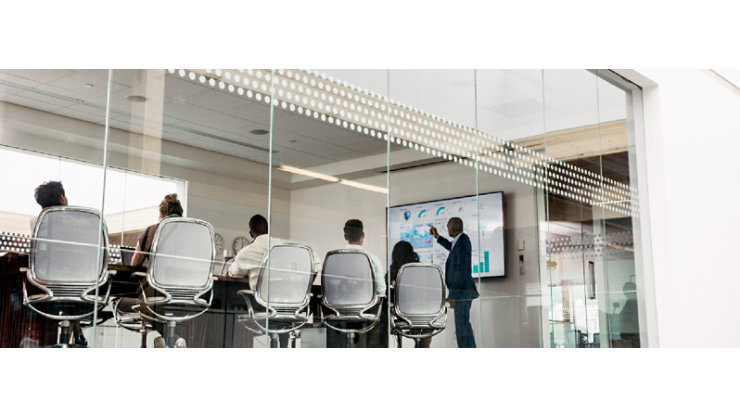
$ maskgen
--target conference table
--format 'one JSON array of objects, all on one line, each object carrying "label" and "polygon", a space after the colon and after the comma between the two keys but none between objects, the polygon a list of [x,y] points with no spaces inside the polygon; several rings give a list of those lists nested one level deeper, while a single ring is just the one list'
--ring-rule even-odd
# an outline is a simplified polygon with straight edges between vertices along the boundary
[{"label": "conference table", "polygon": [[[252,347],[254,335],[237,322],[237,316],[246,313],[246,303],[236,292],[249,287],[246,279],[217,275],[214,282],[212,303],[209,309],[202,315],[178,325],[177,334],[186,341],[188,347]],[[23,304],[23,282],[26,276],[20,269],[28,266],[28,255],[22,252],[0,251],[0,347],[19,347],[30,339],[42,346],[56,343],[57,327],[58,321],[45,318],[26,308]],[[136,297],[140,284],[140,277],[133,272],[146,272],[145,268],[116,264],[109,264],[108,269],[116,272],[110,276],[111,298],[128,297]],[[317,296],[320,292],[320,286],[314,285],[311,291]],[[116,326],[111,319],[101,326]],[[315,310],[317,297],[313,296],[312,309]]]}]

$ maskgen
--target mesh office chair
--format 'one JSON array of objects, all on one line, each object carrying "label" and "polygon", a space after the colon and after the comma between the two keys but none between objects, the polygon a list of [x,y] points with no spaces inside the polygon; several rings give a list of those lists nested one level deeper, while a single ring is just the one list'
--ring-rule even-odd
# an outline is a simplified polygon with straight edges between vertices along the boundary
[{"label": "mesh office chair", "polygon": [[176,324],[192,319],[204,313],[210,307],[213,297],[213,286],[212,265],[215,257],[214,234],[212,226],[204,221],[188,218],[175,217],[162,220],[157,228],[153,241],[150,256],[150,263],[146,273],[134,273],[145,278],[141,285],[141,293],[137,303],[124,310],[119,306],[123,299],[119,299],[114,309],[117,323],[127,329],[142,332],[142,347],[146,346],[146,334],[152,327],[152,322],[165,323],[167,327],[164,336],[166,347],[182,346],[176,343],[175,329]]},{"label": "mesh office chair", "polygon": [[61,330],[57,347],[68,347],[70,320],[88,320],[90,325],[95,313],[106,306],[111,285],[105,285],[108,281],[108,276],[116,272],[107,270],[109,256],[107,227],[99,211],[91,208],[68,206],[56,206],[43,211],[38,218],[34,228],[34,238],[31,244],[29,268],[25,269],[27,280],[23,282],[23,294],[24,304],[33,311],[45,317],[60,321],[59,325]]},{"label": "mesh office chair", "polygon": [[422,263],[410,263],[402,266],[396,279],[395,294],[395,304],[392,309],[394,318],[392,331],[397,337],[397,346],[402,347],[402,337],[412,338],[415,342],[415,347],[419,346],[421,340],[435,335],[446,329],[447,309],[445,302],[445,284],[441,268],[435,265]]},{"label": "mesh office chair", "polygon": [[[374,313],[367,312],[374,307],[379,306],[382,297],[376,294],[374,271],[370,257],[365,252],[349,249],[342,249],[328,252],[324,261],[322,272],[322,302],[320,312],[322,321],[326,326],[348,336],[347,347],[352,347],[355,334],[367,333],[376,326],[380,318],[380,308]],[[330,314],[324,315],[324,308],[330,310]]]},{"label": "mesh office chair", "polygon": [[264,255],[259,272],[256,290],[241,290],[236,293],[245,298],[249,313],[237,318],[249,331],[262,335],[266,333],[272,337],[272,346],[277,345],[278,334],[289,333],[289,347],[296,347],[296,339],[300,338],[299,328],[306,324],[310,318],[309,304],[311,296],[311,286],[315,275],[312,250],[307,246],[294,243],[280,243],[271,246],[270,250]]}]

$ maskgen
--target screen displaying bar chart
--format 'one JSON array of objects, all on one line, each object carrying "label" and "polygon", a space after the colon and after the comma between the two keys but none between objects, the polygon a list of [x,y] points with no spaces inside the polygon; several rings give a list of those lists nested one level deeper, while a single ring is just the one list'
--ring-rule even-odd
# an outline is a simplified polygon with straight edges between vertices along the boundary
[{"label": "screen displaying bar chart", "polygon": [[435,226],[441,235],[449,238],[446,225],[450,217],[460,217],[464,224],[464,231],[470,239],[472,245],[471,262],[472,277],[500,277],[505,275],[504,260],[503,205],[503,193],[497,192],[473,196],[391,207],[388,212],[390,249],[398,242],[402,240],[410,242],[421,261],[438,265],[444,270],[448,252],[434,240],[429,232],[430,226]]}]

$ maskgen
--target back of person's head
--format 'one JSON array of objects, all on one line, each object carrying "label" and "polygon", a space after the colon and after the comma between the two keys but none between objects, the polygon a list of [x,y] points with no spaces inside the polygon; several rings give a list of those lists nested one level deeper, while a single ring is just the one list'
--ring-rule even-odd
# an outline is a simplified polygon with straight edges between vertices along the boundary
[{"label": "back of person's head", "polygon": [[392,251],[390,271],[391,275],[391,280],[395,280],[401,267],[406,264],[419,261],[419,257],[414,251],[413,247],[408,241],[400,241],[395,244]]},{"label": "back of person's head", "polygon": [[349,243],[356,243],[360,241],[364,232],[364,227],[362,221],[358,219],[351,219],[346,221],[343,230],[346,238]]},{"label": "back of person's head", "polygon": [[400,241],[395,244],[392,253],[392,265],[396,265],[399,269],[404,264],[418,261],[418,255],[414,251],[413,246],[407,241]]},{"label": "back of person's head", "polygon": [[258,214],[251,217],[249,221],[249,227],[251,234],[255,237],[268,233],[268,224],[267,219],[263,216]]},{"label": "back of person's head", "polygon": [[456,234],[459,234],[463,232],[463,221],[461,218],[457,217],[453,217],[449,219],[448,223],[450,227],[452,232]]},{"label": "back of person's head", "polygon": [[174,215],[182,216],[183,212],[183,209],[181,204],[177,197],[177,193],[173,193],[165,196],[159,206],[159,211],[161,216],[164,217]]},{"label": "back of person's head", "polygon": [[43,208],[45,208],[62,204],[60,198],[66,194],[61,182],[57,181],[48,181],[38,186],[34,192],[34,196],[37,203]]}]

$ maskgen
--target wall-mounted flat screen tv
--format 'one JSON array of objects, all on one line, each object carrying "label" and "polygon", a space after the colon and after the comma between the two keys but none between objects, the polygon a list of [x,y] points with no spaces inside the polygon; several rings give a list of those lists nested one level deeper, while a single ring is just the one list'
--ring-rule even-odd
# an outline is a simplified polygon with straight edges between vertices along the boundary
[{"label": "wall-mounted flat screen tv", "polygon": [[[434,225],[442,236],[449,238],[446,225],[449,218],[458,216],[463,220],[464,231],[470,238],[472,245],[473,278],[500,277],[505,276],[503,191],[478,195],[394,206],[388,210],[387,220],[389,224],[389,246],[391,250],[398,241],[403,240],[410,242],[419,256],[421,262],[438,264],[444,271],[448,251],[436,242],[430,232],[430,226]],[[480,234],[475,231],[479,226]]]}]

